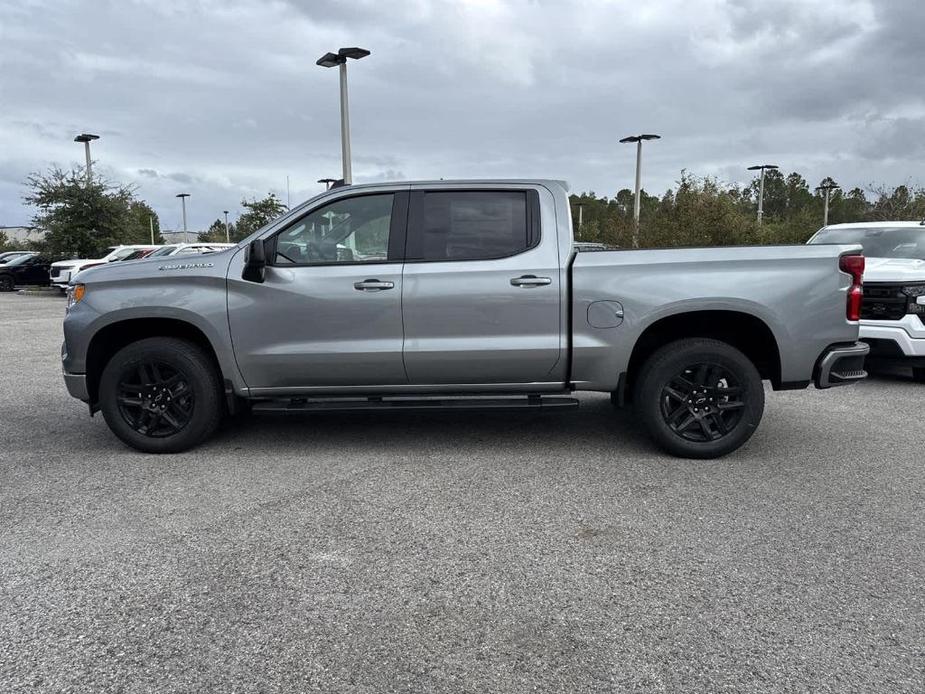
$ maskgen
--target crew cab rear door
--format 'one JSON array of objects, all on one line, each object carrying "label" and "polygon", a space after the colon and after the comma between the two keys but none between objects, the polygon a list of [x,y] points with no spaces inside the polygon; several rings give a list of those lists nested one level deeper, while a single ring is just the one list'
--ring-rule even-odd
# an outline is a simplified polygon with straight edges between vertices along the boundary
[{"label": "crew cab rear door", "polygon": [[236,362],[252,394],[270,396],[322,389],[352,387],[406,385],[407,380],[402,361],[401,258],[407,215],[408,194],[406,186],[392,191],[346,193],[307,212],[265,239],[267,265],[263,282],[251,282],[242,278],[243,251],[235,257],[228,274],[228,314]]},{"label": "crew cab rear door", "polygon": [[403,277],[402,308],[404,327],[404,364],[411,385],[448,384],[484,385],[545,383],[564,380],[561,337],[561,279],[554,206],[550,192],[541,186],[489,185],[482,187],[423,185],[412,187]]}]

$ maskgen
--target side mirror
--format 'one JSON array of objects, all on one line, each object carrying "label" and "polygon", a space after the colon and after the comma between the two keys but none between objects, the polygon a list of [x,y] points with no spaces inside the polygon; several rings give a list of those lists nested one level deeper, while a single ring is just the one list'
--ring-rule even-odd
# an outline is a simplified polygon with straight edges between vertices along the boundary
[{"label": "side mirror", "polygon": [[244,266],[242,277],[245,280],[254,282],[263,283],[265,279],[266,257],[266,251],[263,239],[256,239],[250,243],[245,252]]}]

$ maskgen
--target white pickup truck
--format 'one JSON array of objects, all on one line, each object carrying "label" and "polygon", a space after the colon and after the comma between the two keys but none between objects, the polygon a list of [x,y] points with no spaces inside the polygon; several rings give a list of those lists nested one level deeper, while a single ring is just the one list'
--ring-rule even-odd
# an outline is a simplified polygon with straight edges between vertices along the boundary
[{"label": "white pickup truck", "polygon": [[815,234],[808,243],[813,244],[862,244],[866,258],[861,316],[860,337],[872,347],[868,359],[874,362],[891,362],[911,367],[915,380],[925,383],[925,221],[919,222],[875,222],[829,225]]}]

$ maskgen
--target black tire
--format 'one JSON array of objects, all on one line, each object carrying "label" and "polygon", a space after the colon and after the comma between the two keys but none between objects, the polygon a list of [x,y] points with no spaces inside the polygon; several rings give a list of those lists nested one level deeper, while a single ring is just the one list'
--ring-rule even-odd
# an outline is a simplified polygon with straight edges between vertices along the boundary
[{"label": "black tire", "polygon": [[99,384],[99,403],[106,422],[114,434],[131,448],[150,453],[175,453],[187,450],[203,442],[215,432],[222,418],[224,406],[220,376],[212,360],[199,346],[182,339],[164,337],[143,339],[119,350],[104,367]]},{"label": "black tire", "polygon": [[2,274],[4,275],[0,275],[0,292],[11,292],[14,290],[15,286],[14,278],[12,276],[7,274]]},{"label": "black tire", "polygon": [[743,353],[726,343],[707,338],[692,338],[677,341],[660,348],[644,363],[636,383],[634,404],[650,434],[658,446],[670,454],[684,458],[703,459],[717,458],[738,449],[751,437],[761,420],[764,407],[764,390],[760,376],[754,365]]},{"label": "black tire", "polygon": [[912,369],[913,375],[913,381],[920,383],[925,383],[925,367],[916,367]]}]

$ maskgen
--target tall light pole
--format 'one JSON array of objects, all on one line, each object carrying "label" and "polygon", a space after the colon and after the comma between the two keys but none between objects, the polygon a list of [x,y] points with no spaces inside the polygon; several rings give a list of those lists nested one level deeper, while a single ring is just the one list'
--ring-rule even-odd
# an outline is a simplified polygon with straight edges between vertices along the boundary
[{"label": "tall light pole", "polygon": [[150,230],[151,244],[154,245],[155,243],[155,237],[153,219],[153,215],[149,215],[149,226]]},{"label": "tall light pole", "polygon": [[187,193],[181,193],[176,195],[176,197],[181,199],[182,205],[182,217],[184,236],[184,241],[188,241],[187,223],[186,204],[186,198],[191,196]]},{"label": "tall light pole", "polygon": [[228,210],[223,210],[224,218],[224,223],[226,235],[226,242],[230,242],[230,237],[228,217]]},{"label": "tall light pole", "polygon": [[583,224],[583,211],[584,203],[577,203],[579,213],[578,217],[578,224],[579,232],[581,231]]},{"label": "tall light pole", "polygon": [[776,165],[768,164],[749,166],[747,170],[751,171],[760,170],[759,198],[758,201],[757,219],[759,226],[762,222],[763,216],[763,201],[764,187],[765,171],[769,169],[774,170],[780,168]]},{"label": "tall light pole", "polygon": [[830,194],[832,190],[840,188],[838,184],[833,182],[829,183],[825,183],[815,188],[816,191],[824,190],[824,220],[823,227],[828,226],[828,218],[830,198]]},{"label": "tall light pole", "polygon": [[323,67],[330,67],[339,66],[340,78],[340,102],[343,180],[345,185],[350,185],[352,181],[351,156],[349,126],[349,118],[346,63],[348,58],[353,59],[360,59],[369,55],[371,51],[358,47],[339,48],[337,53],[327,53],[317,60],[316,64]]},{"label": "tall light pole", "polygon": [[634,228],[632,242],[634,248],[638,247],[638,236],[639,230],[640,208],[641,169],[642,142],[645,140],[653,140],[660,139],[660,136],[655,134],[642,134],[634,136],[629,136],[621,139],[619,143],[636,143],[637,147],[635,183],[634,210]]},{"label": "tall light pole", "polygon": [[86,177],[87,185],[90,185],[92,178],[92,162],[90,150],[90,142],[99,139],[100,136],[94,134],[82,133],[74,138],[75,142],[83,143],[85,148],[86,166]]}]

